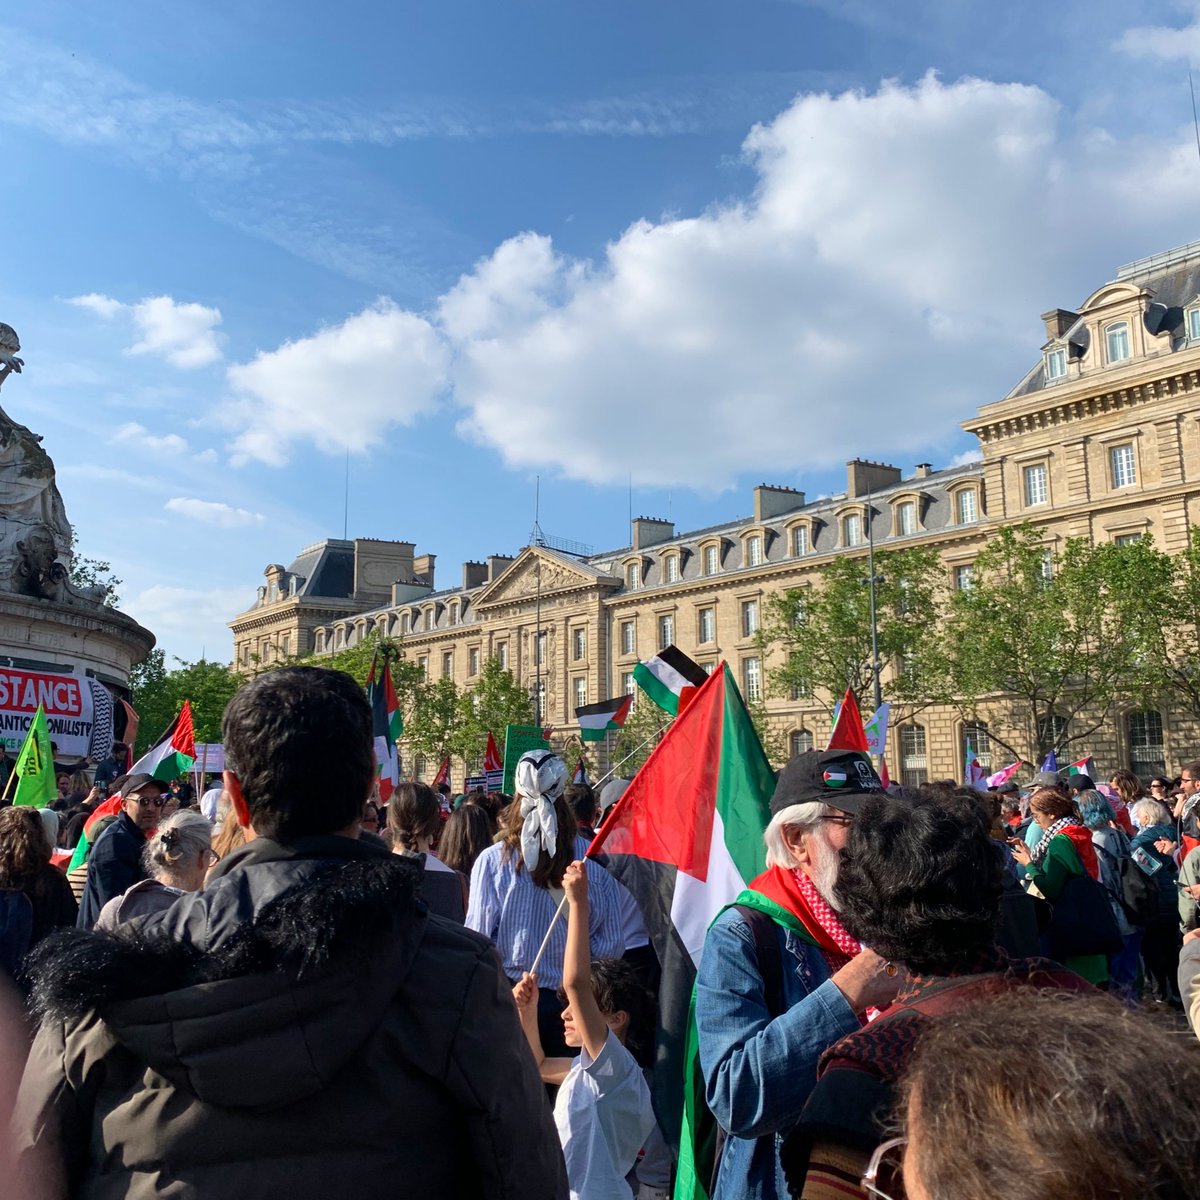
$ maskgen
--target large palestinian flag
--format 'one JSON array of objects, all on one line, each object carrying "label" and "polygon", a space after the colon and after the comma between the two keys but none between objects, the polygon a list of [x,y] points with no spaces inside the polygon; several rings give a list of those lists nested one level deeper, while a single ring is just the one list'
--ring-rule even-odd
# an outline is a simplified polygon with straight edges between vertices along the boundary
[{"label": "large palestinian flag", "polygon": [[195,758],[195,745],[193,721],[189,700],[185,699],[179,713],[159,742],[149,750],[131,767],[129,774],[145,773],[160,781],[168,783],[186,774],[193,765]]},{"label": "large palestinian flag", "polygon": [[670,727],[600,829],[590,849],[635,896],[663,969],[654,1083],[656,1113],[665,1138],[678,1147],[685,1085],[685,1054],[693,989],[706,932],[711,921],[765,868],[764,836],[775,779],[728,666],[722,662]]},{"label": "large palestinian flag", "polygon": [[603,741],[608,731],[622,729],[628,716],[632,702],[632,695],[627,695],[576,708],[575,712],[580,728],[581,741],[590,742]]},{"label": "large palestinian flag", "polygon": [[379,784],[381,802],[386,805],[399,782],[399,757],[396,742],[403,732],[403,719],[386,658],[377,677],[378,657],[377,653],[373,658],[366,686],[368,700],[372,713],[373,739]]},{"label": "large palestinian flag", "polygon": [[674,716],[684,709],[695,695],[695,689],[702,687],[709,678],[704,670],[688,656],[673,645],[669,645],[653,657],[636,665],[632,677],[654,702]]}]

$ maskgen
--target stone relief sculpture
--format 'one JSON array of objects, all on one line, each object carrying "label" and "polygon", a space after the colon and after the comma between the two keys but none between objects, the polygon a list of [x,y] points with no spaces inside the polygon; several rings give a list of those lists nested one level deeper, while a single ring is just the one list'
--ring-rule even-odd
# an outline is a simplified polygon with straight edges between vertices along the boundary
[{"label": "stone relief sculpture", "polygon": [[[104,589],[88,589],[86,594],[74,590],[69,582],[72,531],[56,483],[53,462],[42,446],[42,438],[0,409],[0,590],[68,603],[101,604],[104,596],[91,594]],[[0,323],[0,388],[11,374],[20,374],[25,362],[16,356],[21,343],[10,325]]]}]

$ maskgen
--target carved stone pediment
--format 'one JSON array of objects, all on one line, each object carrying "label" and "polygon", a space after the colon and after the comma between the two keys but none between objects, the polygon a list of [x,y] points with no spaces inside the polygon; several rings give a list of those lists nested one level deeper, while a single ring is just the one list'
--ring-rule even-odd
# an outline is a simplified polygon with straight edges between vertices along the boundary
[{"label": "carved stone pediment", "polygon": [[476,609],[533,598],[538,594],[540,573],[540,593],[543,599],[559,593],[598,586],[600,578],[590,570],[579,568],[541,554],[534,550],[527,550],[490,586],[475,601]]}]

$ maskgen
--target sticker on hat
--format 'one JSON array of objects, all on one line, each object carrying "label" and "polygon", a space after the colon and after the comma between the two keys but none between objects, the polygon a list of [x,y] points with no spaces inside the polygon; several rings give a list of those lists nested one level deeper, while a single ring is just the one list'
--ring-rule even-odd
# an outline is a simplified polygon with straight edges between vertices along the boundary
[{"label": "sticker on hat", "polygon": [[847,773],[843,770],[825,770],[823,773],[823,780],[826,787],[835,788],[839,788],[845,785],[849,781]]}]

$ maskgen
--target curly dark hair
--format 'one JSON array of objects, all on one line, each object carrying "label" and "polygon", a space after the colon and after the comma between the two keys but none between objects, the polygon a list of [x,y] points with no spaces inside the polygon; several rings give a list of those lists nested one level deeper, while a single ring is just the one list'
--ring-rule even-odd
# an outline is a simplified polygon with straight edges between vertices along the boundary
[{"label": "curly dark hair", "polygon": [[989,836],[988,819],[975,793],[962,787],[951,792],[937,787],[917,789],[902,799],[885,796],[868,798],[854,821],[841,860],[835,889],[843,924],[852,935],[885,957],[903,962],[916,973],[942,975],[965,964],[993,944],[1002,893],[1003,858],[997,843]]},{"label": "curly dark hair", "polygon": [[[628,1017],[625,1046],[641,1066],[651,1065],[656,1022],[653,997],[641,980],[632,964],[622,958],[594,958],[591,963],[590,984],[598,1007],[605,1018],[624,1010]],[[561,987],[557,991],[558,999],[565,1005],[567,1001],[565,989]]]},{"label": "curly dark hair", "polygon": [[22,806],[0,809],[0,887],[21,890],[29,886],[48,864],[52,850],[43,822],[34,808]]},{"label": "curly dark hair", "polygon": [[318,667],[287,667],[259,676],[242,687],[228,703],[222,722],[228,769],[238,776],[256,834],[282,841],[339,832],[358,820],[375,779],[371,713],[363,689],[346,673]]}]

